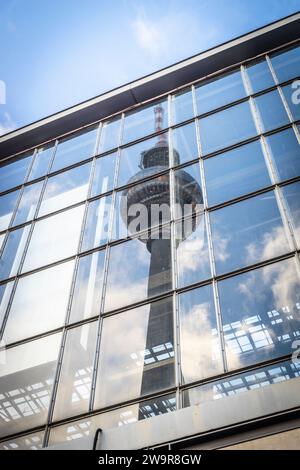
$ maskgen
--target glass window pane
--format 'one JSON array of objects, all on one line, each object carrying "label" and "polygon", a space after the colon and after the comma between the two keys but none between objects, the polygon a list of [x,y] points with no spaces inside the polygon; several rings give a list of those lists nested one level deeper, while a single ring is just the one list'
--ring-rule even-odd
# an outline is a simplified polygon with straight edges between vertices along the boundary
[{"label": "glass window pane", "polygon": [[183,90],[172,96],[171,100],[172,106],[172,124],[176,124],[182,122],[191,118],[194,116],[192,92],[190,88]]},{"label": "glass window pane", "polygon": [[201,186],[200,173],[200,167],[199,163],[196,163],[174,171],[175,179],[175,201],[176,205],[175,210],[176,217],[180,217],[194,214],[198,211],[203,210],[203,198]]},{"label": "glass window pane", "polygon": [[25,177],[27,173],[30,162],[31,162],[32,154],[25,154],[21,157],[8,160],[0,164],[0,192],[2,192],[19,185],[23,184]]},{"label": "glass window pane", "polygon": [[176,128],[172,130],[173,156],[174,164],[184,163],[190,160],[197,158],[199,154],[196,136],[196,131],[195,122]]},{"label": "glass window pane", "polygon": [[250,85],[252,93],[256,93],[275,85],[270,69],[266,60],[264,60],[254,63],[252,63],[246,67],[246,71]]},{"label": "glass window pane", "polygon": [[300,84],[300,80],[299,79],[296,83],[296,88],[294,85],[295,82],[286,86],[282,87],[282,90],[287,102],[293,118],[295,121],[300,119],[300,92],[299,88]]},{"label": "glass window pane", "polygon": [[177,247],[176,254],[178,269],[178,286],[181,287],[198,282],[211,277],[210,262],[208,248],[207,232],[204,214],[200,214],[193,218],[187,218],[180,221],[175,224],[176,247]]},{"label": "glass window pane", "polygon": [[183,384],[206,378],[223,372],[222,358],[215,312],[212,286],[208,285],[179,295],[180,340],[181,362],[181,380]]},{"label": "glass window pane", "polygon": [[262,132],[266,132],[273,129],[281,126],[285,124],[289,123],[289,119],[280,96],[277,90],[275,90],[268,93],[259,96],[255,98],[255,103],[258,114],[260,121]]},{"label": "glass window pane", "polygon": [[204,166],[206,181],[207,194],[209,205],[212,206],[223,202],[257,190],[271,184],[270,179],[265,162],[261,144],[259,140],[205,160],[204,161]]},{"label": "glass window pane", "polygon": [[4,340],[7,344],[51,330],[59,327],[64,324],[68,303],[72,278],[74,267],[74,261],[70,261],[56,266],[19,279],[12,303],[8,318],[4,332]]},{"label": "glass window pane", "polygon": [[60,213],[36,222],[32,234],[22,271],[25,272],[36,268],[45,265],[55,262],[68,257],[74,255],[77,251],[82,220],[84,209],[84,205]]},{"label": "glass window pane", "polygon": [[[159,391],[172,386],[174,382],[174,362],[172,297],[110,317],[104,318],[101,339],[98,371],[95,398],[95,408],[100,408]],[[126,339],[124,342],[124,332],[126,332]]]},{"label": "glass window pane", "polygon": [[293,341],[300,337],[300,312],[299,308],[300,294],[300,283],[294,259],[289,259],[284,261],[231,278],[219,282],[219,295],[226,346],[227,363],[230,369],[243,367],[250,364],[272,359],[276,357],[291,353]]},{"label": "glass window pane", "polygon": [[272,64],[279,82],[283,82],[296,77],[300,75],[300,46],[296,46],[287,50],[275,53],[270,56]]},{"label": "glass window pane", "polygon": [[300,175],[300,145],[293,130],[294,129],[288,129],[281,132],[266,137],[266,141],[268,145],[269,151],[272,157],[276,167],[278,176],[280,180],[288,179]]},{"label": "glass window pane", "polygon": [[213,244],[217,271],[219,274],[230,271],[287,253],[290,249],[274,193],[269,192],[229,206],[210,213],[211,220]]},{"label": "glass window pane", "polygon": [[196,96],[197,110],[198,114],[202,114],[230,103],[246,96],[246,94],[241,74],[239,70],[238,70],[216,78],[211,79],[202,83],[195,88]]},{"label": "glass window pane", "polygon": [[[114,221],[112,238],[116,240],[141,232],[162,223],[168,222],[171,218],[170,207],[170,187],[169,183],[170,179],[169,172],[131,187],[116,193],[116,197],[114,211]],[[149,234],[141,234],[141,238],[146,241]]]},{"label": "glass window pane", "polygon": [[259,368],[253,371],[248,371],[228,377],[224,377],[223,379],[189,389],[183,392],[183,407],[193,406],[245,392],[295,378],[299,377],[300,367],[300,363],[294,363],[287,361]]},{"label": "glass window pane", "polygon": [[87,436],[94,436],[96,430],[99,426],[104,429],[121,426],[129,424],[158,415],[176,410],[176,398],[174,393],[166,395],[137,403],[96,415],[88,416],[82,419],[58,426],[53,427],[50,432],[49,446],[60,444],[67,441],[76,440],[76,448],[81,448],[79,440]]},{"label": "glass window pane", "polygon": [[167,134],[161,134],[163,135],[146,140],[134,145],[127,147],[121,149],[119,174],[118,181],[118,186],[122,186],[129,183],[134,182],[140,179],[146,178],[164,170],[169,167],[169,147]]},{"label": "glass window pane", "polygon": [[0,437],[5,436],[43,425],[46,421],[56,366],[57,359],[61,341],[61,333],[44,337],[12,348],[5,349],[5,362],[0,362],[0,387],[1,391],[0,404],[1,411],[0,418]]},{"label": "glass window pane", "polygon": [[300,182],[295,182],[297,183],[282,187],[282,191],[284,195],[290,214],[293,224],[295,237],[299,247],[300,245]]},{"label": "glass window pane", "polygon": [[252,116],[248,101],[237,105],[199,120],[201,145],[203,154],[207,154],[209,153],[231,145],[244,140],[253,136],[257,133]]},{"label": "glass window pane", "polygon": [[103,123],[101,131],[100,140],[98,151],[98,153],[103,153],[115,148],[119,145],[120,135],[120,127],[121,119],[117,119],[111,120]]},{"label": "glass window pane", "polygon": [[55,171],[60,169],[91,157],[94,153],[96,142],[96,136],[98,127],[93,127],[82,131],[60,140],[56,149],[54,161],[52,165],[51,171]]},{"label": "glass window pane", "polygon": [[43,185],[43,180],[34,184],[24,187],[24,189],[19,203],[18,208],[13,221],[13,225],[21,224],[33,219],[35,214],[36,209],[39,199],[40,195]]},{"label": "glass window pane", "polygon": [[91,192],[91,197],[107,192],[113,189],[117,153],[113,153],[100,158],[97,158],[94,171],[92,187]]},{"label": "glass window pane", "polygon": [[64,351],[63,359],[56,396],[53,418],[54,421],[80,414],[88,411],[94,360],[96,345],[97,329],[98,322],[92,322],[79,327],[68,330]]},{"label": "glass window pane", "polygon": [[82,244],[81,251],[85,251],[99,246],[105,244],[107,241],[111,208],[111,196],[105,196],[101,198],[96,200],[89,203],[88,208],[83,239]]},{"label": "glass window pane", "polygon": [[5,194],[7,195],[0,196],[0,231],[6,230],[8,227],[18,199],[19,194],[19,190]]},{"label": "glass window pane", "polygon": [[53,155],[54,147],[54,143],[51,143],[51,144],[38,148],[34,158],[34,160],[33,164],[31,168],[30,174],[28,179],[29,181],[43,176],[47,174],[51,160]]},{"label": "glass window pane", "polygon": [[91,163],[88,163],[51,177],[48,179],[39,212],[39,216],[47,214],[71,205],[86,199],[88,190],[89,178],[91,167]]},{"label": "glass window pane", "polygon": [[126,113],[124,121],[123,140],[123,144],[138,139],[168,126],[168,111],[167,100],[163,100],[138,109],[137,110]]},{"label": "glass window pane", "polygon": [[0,442],[0,450],[37,450],[42,448],[43,441],[44,435],[44,431],[38,431],[33,433],[24,435],[19,437],[12,438],[6,441]]},{"label": "glass window pane", "polygon": [[105,251],[99,251],[90,255],[79,258],[79,262],[74,289],[69,323],[75,322],[94,316],[99,315],[100,311],[100,306],[102,291],[103,274],[105,257]]},{"label": "glass window pane", "polygon": [[0,329],[1,331],[2,324],[6,311],[10,298],[14,283],[13,281],[5,284],[0,285]]},{"label": "glass window pane", "polygon": [[[145,243],[137,239],[133,239],[127,242],[116,245],[110,248],[109,262],[105,301],[105,311],[116,309],[123,306],[128,305],[151,296],[158,295],[171,289],[172,283],[171,246],[170,234],[165,234],[166,238],[149,239],[148,245],[148,249]],[[159,236],[163,237],[164,233]]]},{"label": "glass window pane", "polygon": [[10,232],[9,233],[5,243],[3,252],[1,256],[0,263],[0,280],[11,277],[16,275],[17,273],[28,235],[30,229],[29,225],[24,227]]}]

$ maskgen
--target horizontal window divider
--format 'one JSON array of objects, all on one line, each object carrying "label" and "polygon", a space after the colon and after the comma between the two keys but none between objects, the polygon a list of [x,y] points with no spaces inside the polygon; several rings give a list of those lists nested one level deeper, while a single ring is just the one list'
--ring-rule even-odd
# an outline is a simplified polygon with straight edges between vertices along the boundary
[{"label": "horizontal window divider", "polygon": [[98,315],[94,315],[91,317],[90,317],[73,322],[66,323],[65,322],[64,327],[66,331],[79,327],[80,327],[86,324],[93,323],[99,320],[100,312],[100,310]]},{"label": "horizontal window divider", "polygon": [[54,429],[59,426],[81,420],[81,419],[90,418],[96,416],[100,416],[110,411],[121,410],[129,405],[133,405],[141,403],[148,400],[163,397],[171,393],[176,393],[176,387],[171,387],[161,391],[150,394],[144,395],[141,397],[132,399],[125,402],[122,402],[102,408],[96,409],[88,413],[82,413],[71,417],[58,420],[51,422],[50,429]]},{"label": "horizontal window divider", "polygon": [[39,272],[56,266],[61,264],[75,259],[77,255],[75,254],[73,255],[68,257],[60,260],[58,260],[49,264],[41,266],[29,271],[23,272],[21,273],[1,281],[0,284],[1,285],[13,280],[22,278]]},{"label": "horizontal window divider", "polygon": [[242,367],[237,369],[232,369],[227,371],[222,374],[219,374],[202,379],[187,383],[188,384],[178,385],[181,392],[187,391],[196,387],[209,384],[218,381],[227,380],[225,379],[232,378],[239,374],[247,372],[251,373],[263,367],[276,365],[286,361],[292,359],[292,353],[282,356],[278,357]]},{"label": "horizontal window divider", "polygon": [[278,186],[277,182],[276,184],[271,184],[258,190],[248,193],[242,195],[237,197],[209,207],[207,209],[208,212],[213,212],[220,209],[236,204],[240,202],[251,198],[268,192],[274,190],[276,186]]},{"label": "horizontal window divider", "polygon": [[1,437],[0,442],[0,444],[6,442],[6,441],[27,436],[29,434],[31,434],[37,432],[41,432],[46,431],[46,424],[42,425],[44,426],[40,426],[31,428],[28,430],[21,431],[18,433],[11,434],[4,437]]},{"label": "horizontal window divider", "polygon": [[60,332],[62,332],[65,327],[64,323],[63,325],[54,329],[49,330],[29,337],[24,338],[14,342],[6,344],[6,345],[0,347],[0,351],[7,350],[36,340],[50,336]]}]

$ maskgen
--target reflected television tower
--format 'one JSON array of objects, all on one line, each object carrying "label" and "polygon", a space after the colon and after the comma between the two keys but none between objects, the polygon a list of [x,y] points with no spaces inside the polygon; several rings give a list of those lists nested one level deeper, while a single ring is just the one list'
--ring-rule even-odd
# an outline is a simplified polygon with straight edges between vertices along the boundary
[{"label": "reflected television tower", "polygon": [[[169,174],[170,158],[167,134],[162,132],[164,117],[163,107],[159,104],[154,108],[155,120],[155,131],[158,140],[154,146],[141,153],[140,171],[128,180],[128,185],[147,178],[148,179],[124,190],[122,195],[121,210],[122,218],[130,233],[131,223],[134,219],[129,208],[136,204],[143,205],[147,219],[146,224],[147,230],[137,239],[146,244],[148,252],[151,253],[148,283],[148,298],[172,290],[171,235],[170,224],[153,228],[153,221],[151,217],[153,213],[153,207],[167,207],[170,215],[170,178]],[[173,329],[172,298],[168,298],[151,304],[150,308],[145,348],[144,367],[141,382],[141,396],[172,386],[174,382],[174,347],[171,341]],[[199,183],[183,169],[176,170],[176,204],[181,206],[182,212],[187,204],[194,211],[196,206],[203,203],[202,193]],[[184,228],[178,239],[177,244],[189,236],[196,228],[198,222],[196,218],[188,225],[188,229]],[[177,150],[173,148],[173,165],[178,165],[180,161],[180,156]],[[139,408],[139,419],[145,418],[143,407]],[[159,219],[154,224],[166,222],[159,211]],[[160,400],[157,407],[164,407],[164,401]],[[156,414],[163,410],[156,409]],[[155,174],[165,172],[156,177]]]}]

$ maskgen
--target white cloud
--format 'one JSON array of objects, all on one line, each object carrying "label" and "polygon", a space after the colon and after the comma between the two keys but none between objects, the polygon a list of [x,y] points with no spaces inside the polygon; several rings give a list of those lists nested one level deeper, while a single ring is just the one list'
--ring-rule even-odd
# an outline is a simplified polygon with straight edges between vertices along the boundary
[{"label": "white cloud", "polygon": [[160,52],[162,44],[165,48],[165,38],[163,32],[159,29],[158,25],[157,25],[152,22],[141,19],[138,19],[133,22],[133,26],[134,30],[137,40],[138,44],[146,51],[152,54],[156,54]]},{"label": "white cloud", "polygon": [[4,117],[1,121],[0,119],[0,135],[3,135],[8,133],[12,131],[17,127],[13,120],[8,112],[6,112],[4,113]]}]

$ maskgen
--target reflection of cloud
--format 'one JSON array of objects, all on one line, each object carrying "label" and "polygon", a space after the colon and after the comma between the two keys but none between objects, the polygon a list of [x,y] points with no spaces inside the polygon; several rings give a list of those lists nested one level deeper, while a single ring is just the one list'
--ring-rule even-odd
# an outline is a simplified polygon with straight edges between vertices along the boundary
[{"label": "reflection of cloud", "polygon": [[250,243],[245,247],[246,255],[246,264],[251,264],[261,260],[269,259],[281,253],[285,250],[288,251],[287,239],[283,227],[280,225],[278,225],[269,232],[267,232],[263,235],[262,239],[259,243],[256,241]]},{"label": "reflection of cloud", "polygon": [[213,325],[210,318],[211,312],[210,304],[206,302],[201,304],[195,305],[187,312],[181,316],[181,352],[182,372],[185,383],[198,380],[208,376],[222,372],[222,362],[220,352],[219,342],[216,328]]},{"label": "reflection of cloud", "polygon": [[214,252],[215,260],[218,261],[223,262],[227,260],[230,256],[230,254],[227,250],[227,247],[230,241],[229,237],[226,238],[221,236],[220,232],[216,232],[214,238],[213,237]]},{"label": "reflection of cloud", "polygon": [[11,116],[8,112],[5,112],[4,115],[4,119],[1,123],[0,121],[0,135],[3,135],[8,133],[16,129],[16,125]]}]

